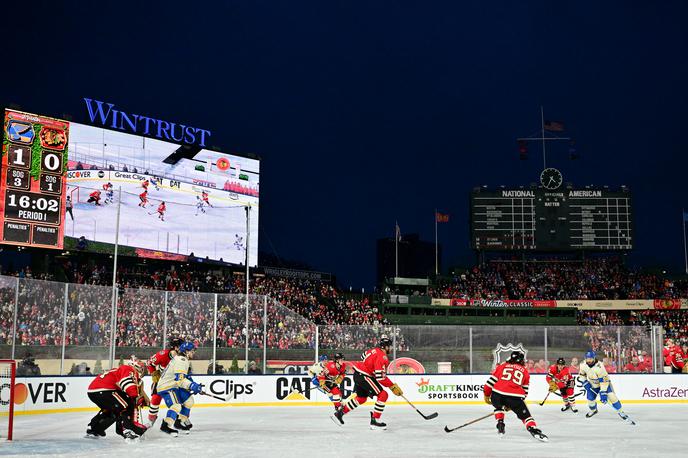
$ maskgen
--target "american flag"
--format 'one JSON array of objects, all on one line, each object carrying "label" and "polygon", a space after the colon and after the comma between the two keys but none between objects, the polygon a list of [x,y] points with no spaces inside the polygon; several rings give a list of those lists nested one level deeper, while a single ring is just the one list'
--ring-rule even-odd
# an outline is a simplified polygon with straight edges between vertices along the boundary
[{"label": "american flag", "polygon": [[561,132],[565,130],[564,123],[560,121],[554,121],[548,120],[544,122],[544,129],[548,131],[557,132]]}]

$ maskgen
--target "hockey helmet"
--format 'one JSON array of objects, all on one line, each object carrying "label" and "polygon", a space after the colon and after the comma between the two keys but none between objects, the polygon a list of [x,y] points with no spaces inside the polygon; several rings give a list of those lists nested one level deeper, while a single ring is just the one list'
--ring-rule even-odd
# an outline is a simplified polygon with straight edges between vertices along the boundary
[{"label": "hockey helmet", "polygon": [[379,341],[378,343],[378,347],[383,348],[388,347],[392,347],[392,341],[385,335],[383,335]]},{"label": "hockey helmet", "polygon": [[186,354],[190,351],[194,351],[197,347],[191,342],[185,342],[180,345],[179,350],[181,354]]},{"label": "hockey helmet", "polygon": [[563,357],[559,357],[556,362],[557,365],[566,365],[565,359]]},{"label": "hockey helmet", "polygon": [[140,376],[144,376],[146,368],[145,364],[134,355],[132,355],[129,360],[125,360],[124,364],[132,367],[137,371]]},{"label": "hockey helmet", "polygon": [[524,354],[518,351],[513,351],[507,361],[509,363],[524,365]]},{"label": "hockey helmet", "polygon": [[334,354],[333,358],[335,362],[339,360],[343,360],[345,359],[344,355],[340,352]]},{"label": "hockey helmet", "polygon": [[171,338],[168,345],[168,348],[173,349],[177,348],[178,349],[184,342],[184,340],[180,338],[176,337],[175,338]]},{"label": "hockey helmet", "polygon": [[597,356],[595,351],[591,350],[590,350],[585,353],[585,359],[596,359]]}]

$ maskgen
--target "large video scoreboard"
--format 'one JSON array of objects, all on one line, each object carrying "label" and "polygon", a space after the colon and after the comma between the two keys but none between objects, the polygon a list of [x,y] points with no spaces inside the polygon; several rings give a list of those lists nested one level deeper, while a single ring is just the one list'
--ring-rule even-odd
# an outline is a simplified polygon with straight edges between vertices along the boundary
[{"label": "large video scoreboard", "polygon": [[69,140],[69,123],[61,120],[10,110],[6,110],[4,120],[4,130],[0,168],[0,243],[61,249],[63,245],[65,202],[65,180],[67,148]]},{"label": "large video scoreboard", "polygon": [[570,189],[553,191],[539,189],[524,189],[474,190],[471,195],[470,207],[471,227],[471,246],[478,250],[527,250],[550,251],[590,250],[630,250],[633,246],[633,229],[631,195],[626,190],[612,191],[605,189]]}]

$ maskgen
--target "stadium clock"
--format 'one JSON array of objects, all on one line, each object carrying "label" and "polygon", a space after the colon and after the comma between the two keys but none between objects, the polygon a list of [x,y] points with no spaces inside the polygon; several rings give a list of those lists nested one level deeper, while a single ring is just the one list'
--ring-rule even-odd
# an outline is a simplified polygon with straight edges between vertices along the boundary
[{"label": "stadium clock", "polygon": [[563,181],[563,177],[560,171],[554,168],[547,168],[542,171],[540,177],[540,181],[543,187],[549,190],[556,190],[562,185]]},{"label": "stadium clock", "polygon": [[57,248],[62,248],[64,235],[65,159],[67,154],[69,122],[10,110],[5,113],[0,182],[0,243]]}]

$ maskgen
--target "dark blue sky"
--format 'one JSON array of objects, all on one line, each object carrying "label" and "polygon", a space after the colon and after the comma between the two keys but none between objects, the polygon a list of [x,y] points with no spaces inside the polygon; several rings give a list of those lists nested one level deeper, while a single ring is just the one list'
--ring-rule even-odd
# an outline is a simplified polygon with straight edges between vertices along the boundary
[{"label": "dark blue sky", "polygon": [[69,112],[77,122],[86,120],[82,97],[111,101],[125,110],[210,129],[214,132],[211,142],[229,152],[253,152],[262,156],[260,249],[272,252],[266,233],[280,256],[307,261],[315,268],[336,273],[343,286],[372,286],[375,278],[375,239],[392,235],[395,219],[404,232],[418,232],[428,240],[434,237],[433,208],[451,213],[451,222],[440,229],[447,263],[470,263],[473,258],[468,246],[468,193],[474,185],[519,185],[537,181],[542,159],[532,147],[529,161],[519,161],[515,138],[533,132],[539,124],[539,105],[544,105],[547,118],[565,121],[583,159],[570,163],[564,145],[550,159],[573,184],[628,185],[634,191],[636,218],[635,263],[682,269],[681,208],[688,205],[686,188],[688,77],[688,3],[681,1],[646,2],[380,1],[251,1],[235,2],[165,2],[165,6],[142,6],[144,1],[62,5],[55,1],[5,4],[0,103],[18,103],[27,111],[58,115]]}]

